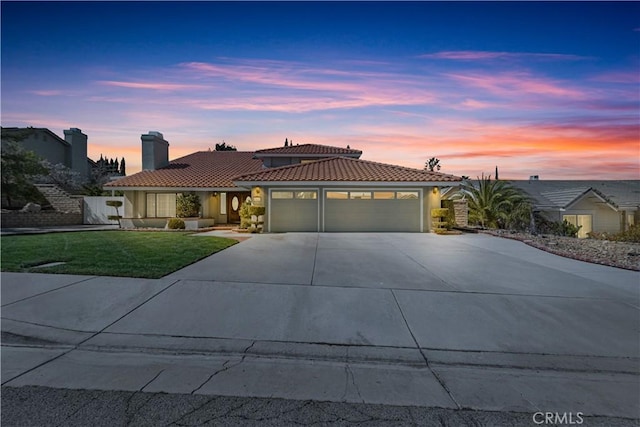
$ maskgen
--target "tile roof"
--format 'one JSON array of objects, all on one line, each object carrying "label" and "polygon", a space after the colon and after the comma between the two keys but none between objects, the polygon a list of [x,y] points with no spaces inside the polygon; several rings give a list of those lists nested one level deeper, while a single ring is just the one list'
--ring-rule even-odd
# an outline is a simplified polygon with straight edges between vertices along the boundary
[{"label": "tile roof", "polygon": [[293,145],[286,147],[277,147],[275,148],[256,150],[256,157],[266,157],[266,155],[312,155],[335,156],[348,156],[361,155],[362,151],[349,148],[345,148],[332,146],[313,144],[304,144],[300,145]]},{"label": "tile roof", "polygon": [[572,188],[570,189],[558,190],[552,191],[542,192],[539,194],[554,205],[561,207],[566,207],[577,199],[584,195],[586,193],[592,189],[590,188]]},{"label": "tile roof", "polygon": [[575,200],[591,190],[612,204],[617,207],[640,207],[640,180],[509,180],[513,185],[523,190],[533,197],[538,207],[563,208],[571,204]]},{"label": "tile roof", "polygon": [[171,161],[167,166],[153,171],[147,170],[117,180],[104,185],[109,188],[146,187],[209,188],[231,188],[236,187],[230,177],[262,170],[262,161],[253,158],[254,152],[220,151],[205,151],[191,154]]},{"label": "tile roof", "polygon": [[271,169],[264,169],[259,172],[242,175],[234,178],[234,182],[273,182],[288,181],[309,182],[316,181],[339,182],[352,182],[356,181],[367,182],[452,182],[461,181],[460,177],[446,174],[362,160],[344,157],[335,157],[306,163],[280,167]]}]

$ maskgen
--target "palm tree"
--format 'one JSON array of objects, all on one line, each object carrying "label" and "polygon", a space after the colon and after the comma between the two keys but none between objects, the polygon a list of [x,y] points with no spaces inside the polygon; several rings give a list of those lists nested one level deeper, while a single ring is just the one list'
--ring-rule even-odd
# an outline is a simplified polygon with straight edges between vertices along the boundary
[{"label": "palm tree", "polygon": [[464,181],[461,190],[459,190],[458,197],[466,199],[468,203],[470,222],[479,224],[484,228],[526,228],[529,223],[531,212],[531,203],[528,197],[520,190],[512,186],[507,181],[491,180],[491,175],[485,177],[484,173],[475,186],[471,181]]}]

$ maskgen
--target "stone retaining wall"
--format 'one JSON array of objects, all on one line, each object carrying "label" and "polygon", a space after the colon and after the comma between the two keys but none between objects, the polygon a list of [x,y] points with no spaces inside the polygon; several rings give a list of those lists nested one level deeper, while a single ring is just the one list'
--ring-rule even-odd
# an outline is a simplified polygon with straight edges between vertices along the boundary
[{"label": "stone retaining wall", "polygon": [[454,207],[455,219],[456,225],[463,227],[468,227],[468,205],[467,200],[454,200],[453,203]]},{"label": "stone retaining wall", "polygon": [[54,211],[42,211],[40,212],[3,212],[0,217],[2,228],[25,228],[49,226],[56,226],[79,225],[83,224],[83,213],[66,213]]}]

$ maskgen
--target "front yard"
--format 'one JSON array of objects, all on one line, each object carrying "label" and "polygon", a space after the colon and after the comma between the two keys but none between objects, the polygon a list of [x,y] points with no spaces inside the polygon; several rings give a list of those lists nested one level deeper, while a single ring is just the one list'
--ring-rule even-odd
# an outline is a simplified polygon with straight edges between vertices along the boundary
[{"label": "front yard", "polygon": [[[214,237],[193,237],[192,233],[182,232],[96,231],[13,236],[2,236],[1,241],[1,271],[30,272],[150,278],[159,278],[235,244],[236,240]],[[39,267],[50,263],[64,263],[55,266]]]}]

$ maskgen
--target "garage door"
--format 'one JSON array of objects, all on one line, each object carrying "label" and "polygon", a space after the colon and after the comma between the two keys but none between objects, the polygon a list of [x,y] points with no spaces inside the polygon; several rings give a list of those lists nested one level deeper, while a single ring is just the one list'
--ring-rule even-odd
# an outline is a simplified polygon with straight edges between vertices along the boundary
[{"label": "garage door", "polygon": [[270,193],[270,231],[275,232],[294,231],[303,232],[310,231],[314,232],[318,231],[318,191],[275,190]]},{"label": "garage door", "polygon": [[420,191],[355,191],[329,190],[325,192],[324,215],[324,230],[328,232],[348,232],[352,231],[361,232],[379,231],[394,232],[421,232],[421,226]]}]

